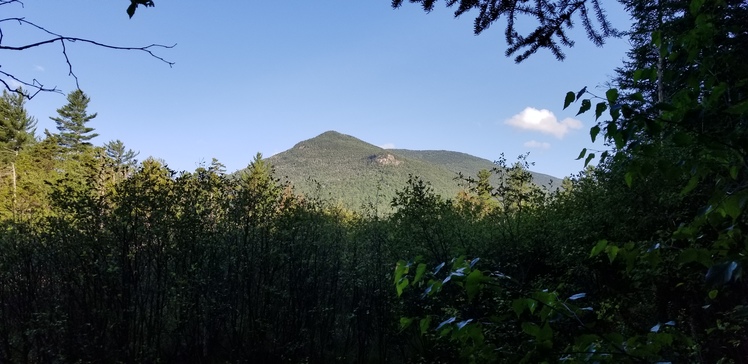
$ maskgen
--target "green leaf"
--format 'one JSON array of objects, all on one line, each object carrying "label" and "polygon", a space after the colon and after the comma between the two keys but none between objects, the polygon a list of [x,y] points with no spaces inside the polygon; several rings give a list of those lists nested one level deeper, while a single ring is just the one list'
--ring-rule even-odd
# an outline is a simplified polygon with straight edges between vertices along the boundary
[{"label": "green leaf", "polygon": [[587,149],[585,148],[583,148],[579,155],[576,159],[577,160],[578,160],[582,159],[585,155],[587,151]]},{"label": "green leaf", "polygon": [[591,141],[594,143],[598,134],[599,134],[600,130],[601,130],[599,126],[598,125],[594,125],[590,130]]},{"label": "green leaf", "polygon": [[594,159],[595,155],[594,153],[590,153],[585,160],[585,164],[584,165],[585,167],[589,164],[592,159]]},{"label": "green leaf", "polygon": [[721,208],[724,213],[729,216],[734,220],[738,218],[741,214],[746,202],[747,196],[748,196],[744,193],[737,194],[728,196],[722,201]]},{"label": "green leaf", "polygon": [[633,173],[629,171],[628,173],[627,171],[624,177],[625,177],[625,181],[628,187],[630,188],[632,187],[633,177]]},{"label": "green leaf", "polygon": [[680,192],[681,196],[684,196],[691,192],[698,184],[699,180],[698,175],[693,175],[690,179],[685,187]]},{"label": "green leaf", "polygon": [[426,317],[420,320],[419,325],[421,334],[423,335],[424,334],[428,331],[429,325],[430,327],[431,317],[429,316]]},{"label": "green leaf", "polygon": [[548,322],[547,324],[547,321],[539,331],[537,337],[538,340],[541,341],[551,340],[553,337],[553,332]]},{"label": "green leaf", "polygon": [[479,270],[473,270],[466,278],[465,285],[465,289],[468,295],[468,299],[471,301],[480,290],[480,286],[484,278],[482,272]]},{"label": "green leaf", "polygon": [[553,292],[542,291],[540,292],[534,292],[533,294],[533,298],[542,303],[546,305],[551,305],[555,302],[557,301],[557,297],[555,293]]},{"label": "green leaf", "polygon": [[529,298],[522,298],[520,299],[515,299],[512,303],[512,308],[519,318],[526,308],[533,315],[537,306],[537,301]]},{"label": "green leaf", "polygon": [[401,280],[396,284],[396,288],[398,297],[400,297],[401,296],[404,289],[405,288],[409,285],[409,281],[407,277]]},{"label": "green leaf", "polygon": [[607,108],[607,104],[605,102],[601,102],[596,105],[595,114],[595,120],[598,120],[599,118]]},{"label": "green leaf", "polygon": [[468,336],[473,339],[474,343],[480,345],[484,342],[485,338],[483,332],[483,330],[477,325],[472,325],[468,327]]},{"label": "green leaf", "polygon": [[521,315],[527,307],[527,299],[515,299],[512,303],[512,308],[518,317],[522,316]]},{"label": "green leaf", "polygon": [[569,91],[566,95],[563,109],[566,109],[569,105],[575,101],[575,96],[574,92]]},{"label": "green leaf", "polygon": [[575,115],[579,115],[591,109],[591,101],[588,99],[584,99],[582,102],[582,104],[577,114]]},{"label": "green leaf", "polygon": [[606,97],[608,101],[608,103],[612,105],[616,103],[619,97],[618,89],[612,88],[607,91],[606,92]]},{"label": "green leaf", "polygon": [[709,298],[713,300],[717,297],[719,291],[715,289],[716,290],[711,290],[708,294]]},{"label": "green leaf", "polygon": [[594,257],[601,253],[607,247],[608,243],[608,241],[604,239],[600,240],[599,240],[591,252],[590,257]]},{"label": "green leaf", "polygon": [[731,166],[729,171],[730,175],[733,180],[737,180],[739,171],[738,167],[733,165],[734,166]]},{"label": "green leaf", "polygon": [[523,332],[527,333],[527,334],[537,338],[539,336],[541,328],[536,324],[535,323],[527,322],[523,322],[521,325]]},{"label": "green leaf", "polygon": [[619,249],[617,246],[613,245],[609,246],[608,247],[606,250],[610,263],[613,263],[619,251]]},{"label": "green leaf", "polygon": [[400,324],[401,330],[403,330],[410,326],[414,318],[402,317],[400,319]]},{"label": "green leaf", "polygon": [[687,264],[693,262],[699,263],[700,264],[707,268],[712,266],[713,262],[711,258],[711,253],[709,250],[702,248],[687,248],[680,253],[678,257],[678,263],[683,264]]},{"label": "green leaf", "polygon": [[422,263],[419,263],[417,267],[415,276],[413,282],[413,284],[415,284],[420,281],[424,274],[426,270],[426,264]]},{"label": "green leaf", "polygon": [[399,283],[404,274],[407,274],[409,268],[407,263],[403,260],[399,260],[396,264],[396,266],[394,276],[394,282],[395,284]]}]

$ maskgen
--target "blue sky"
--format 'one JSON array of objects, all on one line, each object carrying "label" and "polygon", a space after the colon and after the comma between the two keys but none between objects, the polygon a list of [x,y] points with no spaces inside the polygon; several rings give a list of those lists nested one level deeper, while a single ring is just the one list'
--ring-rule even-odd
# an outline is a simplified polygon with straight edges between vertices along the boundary
[{"label": "blue sky", "polygon": [[[25,0],[23,5],[3,5],[6,16],[21,16],[57,33],[126,46],[178,43],[174,49],[158,50],[158,54],[176,64],[172,67],[139,52],[112,51],[78,43],[68,45],[67,51],[82,88],[92,99],[88,110],[99,114],[90,124],[100,135],[96,144],[119,138],[130,148],[141,152],[140,159],[151,156],[165,160],[173,170],[191,170],[215,157],[231,171],[245,167],[257,151],[269,156],[328,130],[335,130],[383,147],[454,150],[494,160],[504,153],[510,159],[529,150],[537,171],[563,177],[582,169],[583,162],[574,160],[583,147],[602,148],[590,145],[588,130],[594,124],[591,115],[574,116],[576,109],[562,110],[565,93],[586,87],[602,96],[604,85],[624,58],[628,43],[624,40],[610,40],[602,49],[594,46],[579,28],[575,32],[576,46],[566,51],[568,59],[560,63],[548,52],[542,50],[518,66],[504,56],[503,23],[498,23],[478,37],[472,34],[472,16],[455,19],[443,3],[429,15],[412,3],[394,11],[387,0],[243,1],[192,1],[156,0],[156,8],[140,9],[132,20],[125,13],[127,1],[66,0],[60,1]],[[2,70],[69,92],[75,88],[58,44],[28,51],[3,54]],[[63,94],[41,94],[27,103],[27,109],[39,120],[38,129],[54,129],[55,110],[67,103]],[[14,26],[3,24],[4,45],[18,45],[46,38],[28,26]],[[627,29],[629,17],[613,2],[608,0],[607,7],[615,27]]]}]

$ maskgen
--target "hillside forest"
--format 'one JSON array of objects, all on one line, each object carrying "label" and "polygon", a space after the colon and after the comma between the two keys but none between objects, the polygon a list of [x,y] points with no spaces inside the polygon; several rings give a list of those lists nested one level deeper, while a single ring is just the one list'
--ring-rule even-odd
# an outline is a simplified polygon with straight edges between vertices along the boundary
[{"label": "hillside forest", "polygon": [[274,174],[273,164],[258,154],[245,170],[229,175],[217,159],[190,172],[173,172],[164,161],[139,156],[118,140],[101,143],[91,125],[98,115],[87,107],[91,97],[80,90],[72,91],[54,116],[58,130],[36,131],[37,116],[27,114],[23,92],[4,92],[0,104],[0,363],[182,362],[342,363],[583,363],[748,363],[748,284],[743,274],[748,262],[748,68],[748,6],[742,0],[624,1],[635,23],[627,33],[633,47],[602,96],[570,84],[571,92],[558,98],[569,108],[596,115],[590,137],[605,140],[605,151],[582,150],[579,158],[585,169],[551,190],[533,183],[528,160],[506,161],[454,180],[459,192],[446,196],[435,194],[429,182],[416,175],[404,178],[385,210],[372,205],[352,210],[323,197],[303,194]]}]

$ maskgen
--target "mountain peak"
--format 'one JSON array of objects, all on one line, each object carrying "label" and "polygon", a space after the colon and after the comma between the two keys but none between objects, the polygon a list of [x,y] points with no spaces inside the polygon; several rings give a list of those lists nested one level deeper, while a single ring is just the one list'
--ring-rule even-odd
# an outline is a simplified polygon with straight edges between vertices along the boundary
[{"label": "mountain peak", "polygon": [[[273,165],[278,176],[291,182],[302,193],[320,197],[328,197],[341,202],[348,207],[354,209],[373,201],[383,205],[378,208],[389,209],[389,202],[396,196],[396,192],[403,188],[411,175],[418,176],[424,180],[430,182],[435,192],[447,198],[454,197],[462,188],[454,178],[458,174],[475,177],[480,169],[492,169],[495,165],[490,161],[463,153],[446,151],[417,151],[401,149],[392,149],[386,150],[349,135],[330,130],[309,139],[299,142],[292,148],[268,158],[269,162]],[[552,177],[534,173],[536,183],[545,185]]]},{"label": "mountain peak", "polygon": [[303,150],[312,151],[312,150],[323,153],[326,151],[330,151],[334,150],[339,152],[348,151],[359,151],[363,150],[372,151],[379,151],[382,149],[359,139],[349,135],[340,133],[336,131],[332,131],[327,131],[317,136],[300,142],[295,145],[291,150]]},{"label": "mountain peak", "polygon": [[329,130],[322,133],[316,137],[314,138],[325,137],[335,137],[348,136],[350,135],[343,134],[333,130]]},{"label": "mountain peak", "polygon": [[350,135],[345,134],[332,130],[321,133],[317,136],[307,140],[304,142],[321,141],[352,141],[369,144],[361,140]]}]

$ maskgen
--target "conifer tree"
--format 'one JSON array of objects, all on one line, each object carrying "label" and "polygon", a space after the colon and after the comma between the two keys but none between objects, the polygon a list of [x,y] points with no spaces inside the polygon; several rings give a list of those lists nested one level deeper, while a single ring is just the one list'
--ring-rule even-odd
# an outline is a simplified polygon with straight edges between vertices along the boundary
[{"label": "conifer tree", "polygon": [[493,189],[490,182],[491,172],[486,169],[481,169],[477,175],[478,179],[476,189],[476,191],[483,200],[487,200],[491,198],[491,193]]},{"label": "conifer tree", "polygon": [[122,178],[126,178],[134,168],[137,163],[136,157],[140,154],[139,153],[125,147],[124,143],[121,140],[117,139],[104,144],[105,154],[110,159],[115,171],[114,175],[115,175],[114,179],[116,183],[116,176],[120,174]]},{"label": "conifer tree", "polygon": [[82,91],[78,89],[72,92],[67,96],[68,104],[57,110],[59,117],[49,117],[56,122],[59,133],[59,143],[64,148],[75,151],[80,151],[87,146],[91,145],[88,141],[98,136],[91,127],[87,127],[86,124],[97,116],[97,113],[88,114],[87,109],[90,98]]},{"label": "conifer tree", "polygon": [[0,99],[0,161],[10,164],[10,174],[12,182],[12,188],[11,209],[15,217],[17,209],[17,174],[16,161],[21,150],[34,141],[35,127],[37,122],[36,119],[28,115],[24,107],[24,102],[23,91],[19,88],[17,93],[9,93],[5,91]]},{"label": "conifer tree", "polygon": [[24,107],[25,100],[22,95],[22,91],[20,89],[18,93],[9,93],[4,90],[0,103],[0,148],[2,148],[4,159],[7,158],[5,151],[15,155],[25,146],[34,142],[35,127],[37,122],[36,119],[28,115]]},{"label": "conifer tree", "polygon": [[117,166],[133,167],[137,162],[136,158],[139,154],[139,152],[136,152],[130,149],[126,149],[124,143],[118,139],[104,144],[106,155],[114,161]]}]

